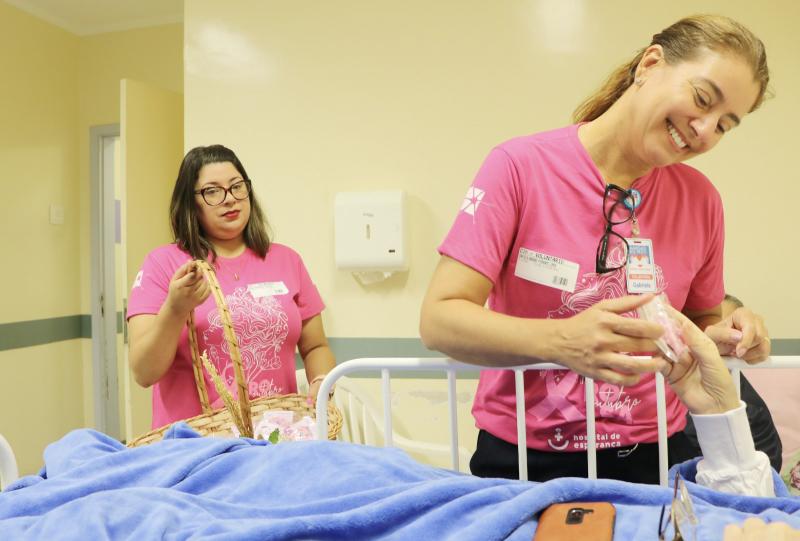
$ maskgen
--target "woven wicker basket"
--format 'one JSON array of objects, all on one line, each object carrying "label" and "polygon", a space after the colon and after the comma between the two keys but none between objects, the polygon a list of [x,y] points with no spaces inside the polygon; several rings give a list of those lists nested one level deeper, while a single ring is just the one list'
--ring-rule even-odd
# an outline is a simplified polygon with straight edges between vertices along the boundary
[{"label": "woven wicker basket", "polygon": [[[269,396],[250,400],[242,368],[241,354],[225,299],[213,270],[208,263],[199,261],[198,266],[211,286],[213,296],[221,316],[225,338],[228,344],[236,381],[239,401],[235,400],[222,382],[213,366],[204,355],[199,354],[193,315],[191,313],[187,323],[195,380],[203,413],[184,421],[202,436],[229,436],[233,434],[232,427],[236,426],[242,436],[253,437],[253,418],[268,410],[287,410],[315,418],[315,409],[308,404],[306,395],[293,394]],[[224,408],[211,410],[203,372],[204,366],[210,373],[217,389],[225,404]],[[342,415],[330,401],[328,407],[328,438],[334,440],[342,427]],[[169,425],[145,433],[128,443],[128,447],[135,447],[161,440]]]}]

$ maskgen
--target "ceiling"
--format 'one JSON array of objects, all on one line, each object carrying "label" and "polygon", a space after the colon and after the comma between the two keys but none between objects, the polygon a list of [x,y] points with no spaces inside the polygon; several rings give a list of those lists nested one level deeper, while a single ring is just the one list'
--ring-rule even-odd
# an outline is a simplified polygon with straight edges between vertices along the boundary
[{"label": "ceiling", "polygon": [[30,14],[62,28],[77,35],[87,35],[181,22],[183,18],[183,0],[4,0],[9,4]]}]

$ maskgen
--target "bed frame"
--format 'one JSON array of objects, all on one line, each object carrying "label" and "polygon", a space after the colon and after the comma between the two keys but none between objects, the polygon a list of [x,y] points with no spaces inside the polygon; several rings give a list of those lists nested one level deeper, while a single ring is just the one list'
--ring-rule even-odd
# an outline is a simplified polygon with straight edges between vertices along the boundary
[{"label": "bed frame", "polygon": [[[430,372],[445,372],[447,377],[452,469],[459,471],[456,389],[456,372],[484,370],[513,370],[515,374],[516,416],[518,443],[519,479],[527,480],[527,453],[523,377],[526,370],[564,369],[564,366],[548,363],[500,368],[478,366],[444,358],[363,358],[347,361],[336,366],[323,381],[320,388],[316,408],[318,438],[325,438],[327,433],[327,407],[329,391],[340,377],[353,373],[377,370],[381,371],[384,421],[384,446],[393,446],[391,404],[391,372],[423,371]],[[665,380],[661,374],[656,373],[656,389],[660,484],[665,487],[668,483],[668,464]],[[585,392],[587,408],[587,458],[589,479],[597,479],[594,383],[593,378],[585,378]],[[757,365],[750,365],[738,359],[725,358],[734,380],[739,395],[740,373],[742,369],[773,369],[800,368],[800,356],[774,356]]]},{"label": "bed frame", "polygon": [[18,471],[15,456],[10,445],[4,437],[0,433],[0,490],[4,489],[9,484],[18,478]]}]

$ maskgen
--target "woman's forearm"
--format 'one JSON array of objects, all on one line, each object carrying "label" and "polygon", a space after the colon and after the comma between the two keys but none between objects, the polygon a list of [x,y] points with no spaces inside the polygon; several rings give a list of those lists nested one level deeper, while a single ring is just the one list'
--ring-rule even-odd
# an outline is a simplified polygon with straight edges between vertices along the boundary
[{"label": "woman's forearm", "polygon": [[461,299],[450,299],[427,303],[422,310],[420,332],[423,342],[427,348],[439,351],[455,359],[465,362],[493,366],[509,366],[542,362],[553,362],[557,360],[554,344],[558,337],[559,320],[517,318],[491,311],[470,301]]},{"label": "woman's forearm", "polygon": [[165,375],[174,361],[180,336],[189,315],[175,313],[165,304],[156,316],[139,316],[132,318],[129,324],[130,336],[129,359],[134,378],[139,385],[146,387],[153,385]]},{"label": "woman's forearm", "polygon": [[303,360],[308,381],[310,382],[317,376],[328,374],[335,366],[335,358],[329,346],[327,344],[318,346],[306,353]]}]

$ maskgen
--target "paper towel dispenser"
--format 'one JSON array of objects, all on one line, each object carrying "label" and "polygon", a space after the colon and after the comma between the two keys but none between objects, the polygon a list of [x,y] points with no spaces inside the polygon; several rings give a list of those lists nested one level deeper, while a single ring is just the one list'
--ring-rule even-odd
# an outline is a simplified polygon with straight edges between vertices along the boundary
[{"label": "paper towel dispenser", "polygon": [[337,269],[359,271],[402,271],[408,269],[407,250],[405,244],[405,193],[400,190],[387,190],[385,191],[343,192],[335,194],[334,210],[335,232],[335,257]]}]

